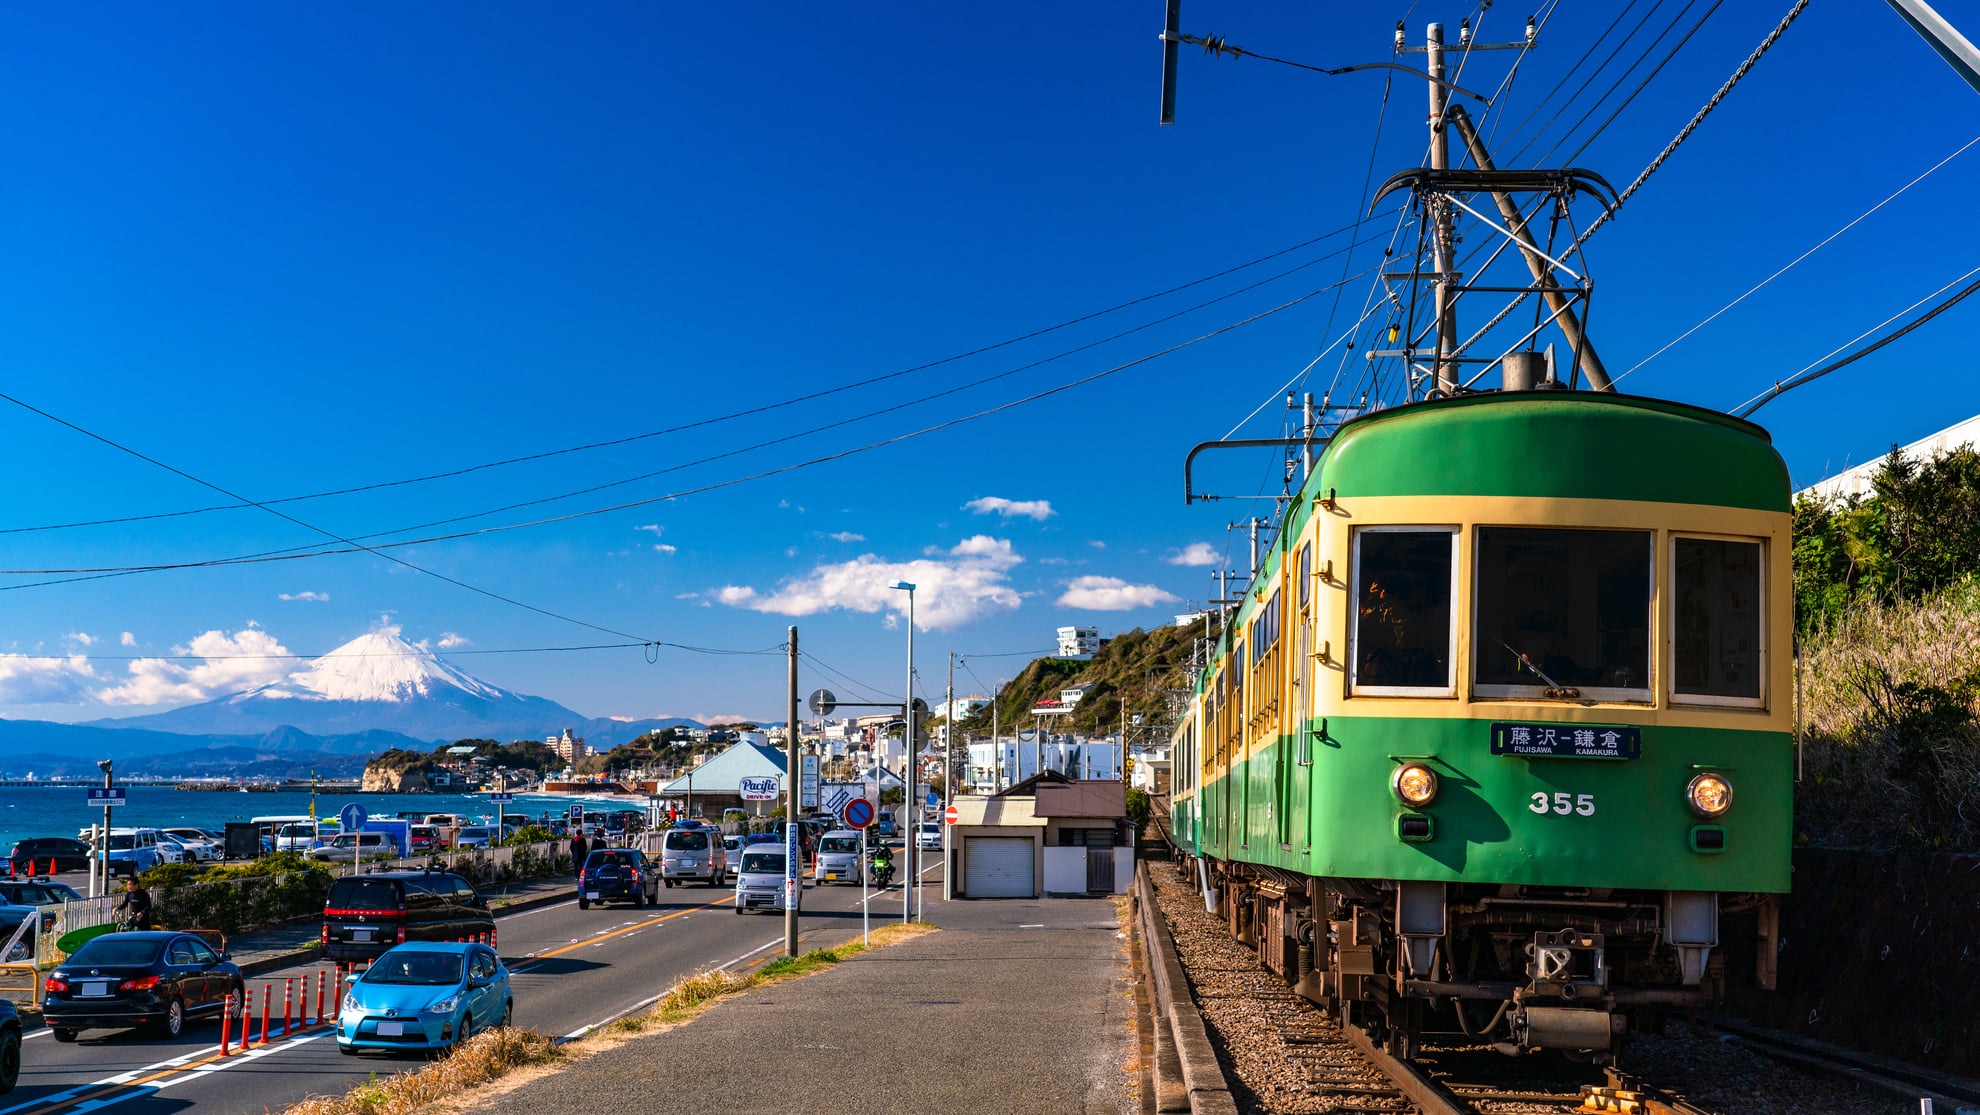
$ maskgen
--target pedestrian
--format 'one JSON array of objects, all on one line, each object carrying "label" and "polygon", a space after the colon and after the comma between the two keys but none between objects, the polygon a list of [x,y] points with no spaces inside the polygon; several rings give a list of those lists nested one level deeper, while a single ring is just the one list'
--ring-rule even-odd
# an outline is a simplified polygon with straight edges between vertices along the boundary
[{"label": "pedestrian", "polygon": [[581,828],[573,836],[571,842],[571,851],[574,874],[581,874],[587,851],[587,844]]},{"label": "pedestrian", "polygon": [[126,890],[114,907],[117,923],[126,931],[149,929],[152,903],[148,891],[138,885],[138,881],[133,877],[126,881]]}]

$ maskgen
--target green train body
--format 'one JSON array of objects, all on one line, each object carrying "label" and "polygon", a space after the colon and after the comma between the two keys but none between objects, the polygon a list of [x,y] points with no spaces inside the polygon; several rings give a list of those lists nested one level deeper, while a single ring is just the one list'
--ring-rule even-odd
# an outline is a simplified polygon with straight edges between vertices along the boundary
[{"label": "green train body", "polygon": [[1427,1032],[1472,1033],[1510,1051],[1550,1046],[1606,1056],[1629,1027],[1710,994],[1724,970],[1714,959],[1721,913],[1756,908],[1762,933],[1772,934],[1774,895],[1788,890],[1793,759],[1789,484],[1783,463],[1757,426],[1680,404],[1609,394],[1542,391],[1475,395],[1376,412],[1343,426],[1322,455],[1215,648],[1173,741],[1172,834],[1232,931],[1299,990],[1377,1028],[1404,1054]]}]

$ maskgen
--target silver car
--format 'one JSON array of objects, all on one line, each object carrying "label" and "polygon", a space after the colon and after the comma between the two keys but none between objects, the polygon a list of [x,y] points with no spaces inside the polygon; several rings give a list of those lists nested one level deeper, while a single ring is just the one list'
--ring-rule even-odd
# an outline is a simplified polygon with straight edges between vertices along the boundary
[{"label": "silver car", "polygon": [[860,859],[860,835],[857,831],[840,829],[826,832],[820,839],[814,865],[814,882],[820,885],[837,882],[858,883],[862,875]]}]

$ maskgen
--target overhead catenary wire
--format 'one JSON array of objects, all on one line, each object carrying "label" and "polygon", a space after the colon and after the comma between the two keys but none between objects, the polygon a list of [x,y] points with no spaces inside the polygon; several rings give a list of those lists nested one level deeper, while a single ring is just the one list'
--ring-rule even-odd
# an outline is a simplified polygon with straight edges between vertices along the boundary
[{"label": "overhead catenary wire", "polygon": [[[1562,160],[1562,164],[1573,165],[1579,157],[1636,99],[1690,41],[1721,6],[1724,0],[1715,0],[1676,44],[1666,53],[1664,57],[1615,108],[1581,143],[1577,148]],[[1673,24],[1692,8],[1690,3],[1673,19]],[[1607,93],[1594,107],[1607,100]],[[1658,41],[1663,40],[1661,34]]]},{"label": "overhead catenary wire", "polygon": [[[673,492],[527,521],[367,546],[346,543],[347,547],[194,561],[115,567],[37,570],[0,570],[0,575],[39,575],[76,574],[62,579],[0,586],[0,592],[151,572],[299,560],[344,553],[367,552],[460,539],[576,520],[723,489],[871,452],[1023,406],[1126,371],[1241,328],[1293,308],[1333,289],[1335,284],[1329,284],[1197,336],[1081,377],[984,409],[862,445],[742,476],[724,479]],[[1352,282],[1364,276],[1366,272],[1341,281]]]},{"label": "overhead catenary wire", "polygon": [[[1843,358],[1817,368],[1807,368],[1774,384],[1766,391],[1730,411],[1736,417],[1747,418],[1771,400],[1866,357],[1917,329],[1980,290],[1980,281],[1975,281],[1907,324]],[[1922,299],[1872,329],[1880,328],[1922,303]],[[1980,272],[1980,267],[1976,267],[1952,282],[1954,283]],[[1947,289],[1953,283],[1947,283],[1927,299]],[[1868,330],[1850,342],[1867,335]]]},{"label": "overhead catenary wire", "polygon": [[[1700,0],[1687,0],[1684,5],[1645,47],[1643,51],[1611,84],[1535,161],[1537,165],[1549,165],[1553,155],[1564,144],[1608,101],[1676,28]],[[1719,6],[1720,0],[1715,0],[1711,7],[1664,57],[1604,122],[1571,154],[1558,165],[1572,165],[1575,159],[1667,64]]]},{"label": "overhead catenary wire", "polygon": [[[261,505],[276,505],[357,494],[459,477],[492,469],[629,444],[750,417],[904,377],[1010,347],[1198,287],[1300,251],[1345,233],[1359,233],[1360,219],[1348,225],[1184,283],[1077,316],[1000,341],[902,369],[759,405],[647,432],[500,459],[424,475],[262,500]],[[0,535],[126,524],[242,509],[246,504],[235,503],[165,512],[19,527],[0,527]]]},{"label": "overhead catenary wire", "polygon": [[1980,136],[1976,136],[1936,163],[1757,283],[1614,378],[1618,382],[1662,355],[1750,297],[1892,202],[1980,142]]},{"label": "overhead catenary wire", "polygon": [[[532,654],[651,648],[668,648],[709,655],[763,655],[783,653],[781,646],[763,650],[709,648],[657,640],[653,641],[513,648],[449,648],[445,656]],[[262,654],[216,654],[194,653],[174,657],[179,660],[196,659],[202,661],[305,661],[407,657],[425,657],[432,652],[416,649],[409,651],[382,651]],[[95,661],[143,661],[160,659],[164,656],[153,654],[105,654],[83,651],[54,654],[36,654],[17,652],[0,652],[0,661],[68,661],[80,657]]]}]

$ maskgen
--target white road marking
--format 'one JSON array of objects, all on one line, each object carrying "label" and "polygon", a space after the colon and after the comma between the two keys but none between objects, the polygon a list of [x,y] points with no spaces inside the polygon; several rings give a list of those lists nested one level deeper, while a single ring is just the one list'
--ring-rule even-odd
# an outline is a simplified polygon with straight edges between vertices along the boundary
[{"label": "white road marking", "polygon": [[720,966],[716,970],[725,971],[737,964],[767,949],[783,943],[785,938],[779,936],[760,946],[747,952]]},{"label": "white road marking", "polygon": [[647,998],[597,1022],[589,1024],[558,1039],[561,1043],[576,1040],[638,1010],[657,1002],[659,996],[655,995]]},{"label": "white road marking", "polygon": [[497,914],[505,920],[516,919],[551,910],[559,909],[575,905],[575,899],[504,915],[497,910]]}]

